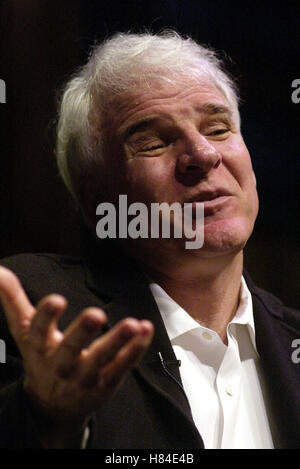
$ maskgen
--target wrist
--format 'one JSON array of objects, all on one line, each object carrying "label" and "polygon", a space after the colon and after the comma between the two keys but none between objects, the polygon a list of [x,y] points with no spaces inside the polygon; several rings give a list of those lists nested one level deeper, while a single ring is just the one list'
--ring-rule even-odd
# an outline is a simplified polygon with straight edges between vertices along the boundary
[{"label": "wrist", "polygon": [[36,396],[31,393],[29,389],[24,386],[24,389],[30,411],[38,431],[40,440],[45,449],[81,449],[85,444],[84,442],[88,436],[87,429],[90,418],[90,416],[85,417],[76,415],[67,415],[62,412],[55,411],[44,405]]}]

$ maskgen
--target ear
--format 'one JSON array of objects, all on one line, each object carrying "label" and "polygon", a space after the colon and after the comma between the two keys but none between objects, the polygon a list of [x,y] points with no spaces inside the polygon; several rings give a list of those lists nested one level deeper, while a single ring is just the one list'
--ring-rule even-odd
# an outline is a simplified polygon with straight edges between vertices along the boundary
[{"label": "ear", "polygon": [[254,171],[252,171],[252,175],[255,187],[257,187],[257,182],[256,177]]},{"label": "ear", "polygon": [[93,176],[85,177],[82,178],[78,187],[78,194],[81,208],[85,218],[88,223],[94,223],[95,221],[96,206],[97,206],[99,195],[97,191],[97,186]]}]

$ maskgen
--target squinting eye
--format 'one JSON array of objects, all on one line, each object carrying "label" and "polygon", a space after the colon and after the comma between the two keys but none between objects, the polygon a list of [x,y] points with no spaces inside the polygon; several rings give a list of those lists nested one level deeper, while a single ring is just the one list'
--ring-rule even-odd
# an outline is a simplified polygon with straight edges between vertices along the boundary
[{"label": "squinting eye", "polygon": [[221,129],[217,129],[209,133],[209,135],[218,136],[216,135],[221,135],[229,131],[229,129],[227,128],[223,128]]},{"label": "squinting eye", "polygon": [[144,148],[140,151],[153,151],[157,149],[160,149],[164,147],[164,145],[160,144],[161,145],[157,145],[150,147]]}]

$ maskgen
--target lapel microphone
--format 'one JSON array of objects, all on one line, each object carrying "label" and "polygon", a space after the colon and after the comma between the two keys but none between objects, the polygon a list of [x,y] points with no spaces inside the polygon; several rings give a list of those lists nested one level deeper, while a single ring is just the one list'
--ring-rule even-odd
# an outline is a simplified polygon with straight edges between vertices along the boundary
[{"label": "lapel microphone", "polygon": [[164,370],[166,366],[170,365],[174,365],[180,367],[181,365],[181,360],[164,360],[161,353],[162,352],[158,352],[158,354],[162,367],[163,365]]},{"label": "lapel microphone", "polygon": [[181,388],[184,393],[184,390],[182,384],[177,379],[167,368],[168,365],[174,365],[178,367],[180,367],[181,363],[181,361],[176,359],[177,360],[164,360],[162,356],[161,352],[158,352],[158,356],[164,372]]}]

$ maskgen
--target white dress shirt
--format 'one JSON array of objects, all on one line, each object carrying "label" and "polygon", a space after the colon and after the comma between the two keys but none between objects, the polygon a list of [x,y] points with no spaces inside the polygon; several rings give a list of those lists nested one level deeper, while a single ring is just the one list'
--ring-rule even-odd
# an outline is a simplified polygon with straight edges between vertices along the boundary
[{"label": "white dress shirt", "polygon": [[262,389],[263,384],[259,369],[259,357],[256,349],[255,338],[255,333],[251,295],[243,278],[242,280],[239,306],[234,318],[227,326],[228,346],[224,344],[216,332],[200,325],[184,310],[157,284],[151,282],[150,287],[156,301],[177,359],[181,361],[180,372],[183,386],[189,402],[194,421],[207,449],[270,449],[274,447]]}]

